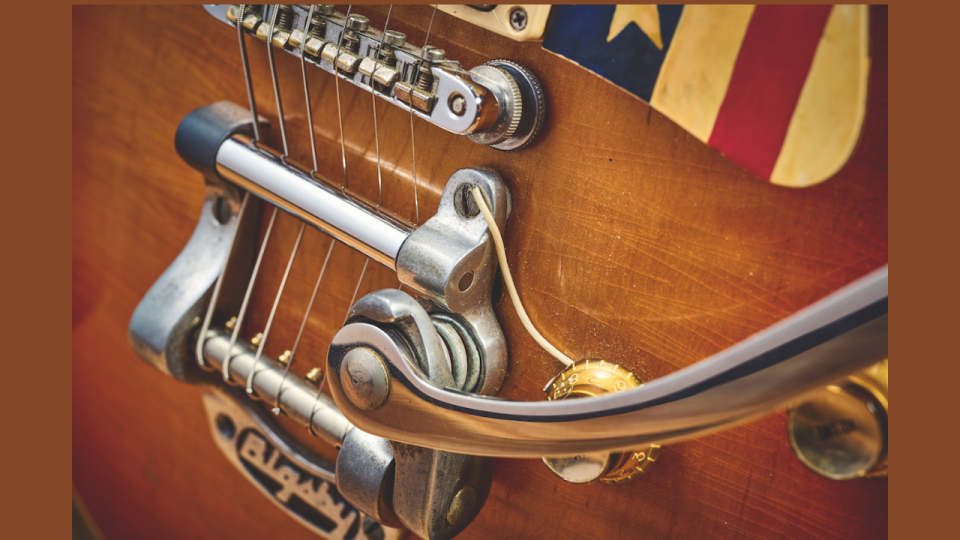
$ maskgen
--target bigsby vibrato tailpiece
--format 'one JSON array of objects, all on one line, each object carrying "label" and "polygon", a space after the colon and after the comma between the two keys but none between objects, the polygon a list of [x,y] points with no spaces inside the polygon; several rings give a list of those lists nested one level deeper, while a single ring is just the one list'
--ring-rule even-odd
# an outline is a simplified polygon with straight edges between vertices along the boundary
[{"label": "bigsby vibrato tailpiece", "polygon": [[[870,274],[765,331],[694,366],[636,388],[612,386],[613,392],[586,399],[522,402],[492,399],[507,370],[507,349],[492,307],[491,290],[496,263],[487,228],[466,193],[478,186],[500,229],[506,224],[510,201],[504,183],[493,170],[463,168],[448,181],[436,215],[415,230],[383,217],[376,209],[290,166],[272,152],[250,142],[250,112],[225,102],[196,110],[185,118],[177,132],[176,146],[183,158],[206,175],[207,199],[196,231],[183,252],[146,295],[131,320],[130,343],[143,358],[170,376],[217,389],[208,403],[213,433],[248,453],[231,458],[252,479],[260,478],[248,467],[283,467],[294,485],[278,491],[260,487],[287,511],[290,496],[312,501],[321,509],[346,504],[386,525],[405,526],[424,538],[450,538],[464,528],[480,510],[490,485],[490,462],[477,456],[561,457],[596,452],[625,451],[708,433],[775,409],[887,356],[887,269]],[[285,372],[284,363],[261,355],[218,328],[234,312],[251,273],[257,204],[244,191],[270,202],[397,271],[400,281],[429,299],[423,304],[397,290],[378,291],[358,300],[327,353],[332,402],[311,381]],[[250,418],[259,418],[217,378],[198,366],[227,374],[226,381],[251,381],[251,391],[341,450],[335,470],[307,457],[272,427],[238,433],[229,425],[265,425],[228,416],[224,410],[242,408]],[[344,526],[343,520],[297,518],[323,535]],[[200,327],[206,311],[217,318],[206,330]],[[621,466],[604,457],[608,472]],[[207,310],[216,289],[216,304]]]}]

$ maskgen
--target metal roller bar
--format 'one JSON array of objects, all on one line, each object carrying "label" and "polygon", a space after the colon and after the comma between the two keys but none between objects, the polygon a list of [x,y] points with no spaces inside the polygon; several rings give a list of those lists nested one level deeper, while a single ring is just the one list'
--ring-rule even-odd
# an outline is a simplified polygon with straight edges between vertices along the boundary
[{"label": "metal roller bar", "polygon": [[[294,373],[288,373],[285,379],[283,375],[285,366],[262,354],[256,364],[256,373],[252,386],[257,396],[268,402],[275,402],[282,382],[282,393],[279,399],[279,406],[289,417],[307,427],[315,434],[328,443],[338,448],[342,445],[343,439],[354,426],[345,418],[331,398],[319,391],[318,387]],[[221,330],[208,330],[203,345],[203,353],[206,360],[214,370],[220,370],[229,345],[230,336]],[[236,343],[233,349],[229,367],[232,380],[245,382],[255,363],[255,351],[245,344]]]},{"label": "metal roller bar", "polygon": [[216,172],[224,179],[283,209],[360,252],[392,269],[396,269],[396,259],[402,245],[413,229],[387,218],[372,206],[347,196],[341,191],[319,182],[308,174],[289,165],[277,155],[266,149],[253,145],[250,138],[242,135],[235,135],[222,143],[216,155]]}]

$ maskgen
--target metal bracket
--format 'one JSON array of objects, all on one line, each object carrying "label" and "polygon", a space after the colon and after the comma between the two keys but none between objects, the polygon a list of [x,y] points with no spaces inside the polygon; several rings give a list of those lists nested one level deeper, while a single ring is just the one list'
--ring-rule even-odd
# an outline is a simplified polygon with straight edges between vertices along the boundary
[{"label": "metal bracket", "polygon": [[[191,352],[192,336],[209,301],[212,288],[228,258],[235,274],[249,273],[253,246],[242,243],[231,253],[235,237],[255,232],[259,207],[249,208],[243,223],[237,217],[243,193],[215,173],[216,151],[222,141],[233,135],[252,132],[251,115],[248,111],[230,102],[220,102],[195,110],[181,122],[176,135],[176,146],[186,161],[205,174],[206,196],[202,212],[194,233],[185,248],[151,288],[136,308],[129,326],[129,342],[139,356],[167,375],[193,383],[201,372],[190,368],[196,364]],[[235,293],[234,280],[225,280],[223,298],[226,303],[240,296]]]},{"label": "metal bracket", "polygon": [[484,371],[477,392],[484,395],[494,395],[506,377],[508,359],[505,339],[493,307],[492,291],[497,267],[497,259],[487,225],[469,193],[474,185],[481,188],[499,228],[504,231],[510,211],[509,193],[499,174],[489,168],[470,168],[456,171],[445,186],[436,215],[412,232],[398,253],[396,266],[399,279],[430,298],[446,311],[455,314],[468,328],[478,347]]},{"label": "metal bracket", "polygon": [[[492,468],[489,458],[467,455],[420,447],[393,441],[393,448],[396,470],[393,486],[393,508],[402,523],[423,538],[442,540],[452,538],[470,524],[483,507],[492,481]],[[449,359],[443,355],[443,344],[426,311],[409,296],[399,290],[381,290],[362,298],[351,311],[348,322],[334,338],[328,356],[331,392],[340,407],[351,409],[362,408],[344,389],[344,384],[351,384],[351,377],[343,377],[345,359],[350,352],[360,348],[373,352],[368,358],[384,357],[390,363],[403,362],[425,377],[424,370],[433,375],[424,378],[439,388],[449,387],[450,377]],[[422,370],[413,359],[419,356],[426,356],[427,369]],[[388,420],[402,431],[405,423],[400,417]],[[394,395],[389,395],[389,388],[381,388],[384,398],[399,399]],[[396,376],[395,370],[391,369],[391,375]]]}]

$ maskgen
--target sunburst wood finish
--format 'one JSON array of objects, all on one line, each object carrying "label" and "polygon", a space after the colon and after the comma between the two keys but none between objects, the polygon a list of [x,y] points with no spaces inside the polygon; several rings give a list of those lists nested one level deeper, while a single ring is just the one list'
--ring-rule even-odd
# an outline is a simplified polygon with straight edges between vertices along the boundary
[{"label": "sunburst wood finish", "polygon": [[[421,223],[434,213],[444,181],[459,167],[491,165],[507,180],[514,201],[505,241],[519,291],[534,322],[550,341],[572,357],[617,360],[647,381],[696,362],[781,319],[887,261],[887,174],[886,9],[871,10],[872,69],[867,116],[859,148],[840,174],[819,186],[798,190],[773,186],[751,177],[637,99],[535,44],[518,44],[438,12],[430,41],[469,68],[494,58],[510,58],[531,67],[543,82],[551,110],[538,144],[519,153],[502,153],[414,121]],[[202,177],[177,157],[172,143],[178,122],[191,110],[222,99],[247,104],[235,32],[196,7],[86,7],[73,8],[73,481],[107,538],[311,538],[309,533],[270,504],[229,465],[212,442],[197,388],[173,381],[138,359],[127,344],[126,328],[137,302],[185,245],[199,214],[203,197]],[[705,537],[874,538],[887,536],[887,481],[833,483],[806,470],[790,451],[782,412],[705,438],[666,447],[653,470],[628,484],[575,486],[553,477],[539,461],[496,459],[490,500],[463,538],[700,538]],[[344,320],[364,259],[340,244],[324,279],[294,369],[301,373],[322,363],[330,340]],[[409,115],[380,101],[378,107],[384,206],[415,221]],[[350,189],[378,201],[371,95],[340,84]],[[523,332],[510,303],[501,299],[497,307],[511,350],[509,375],[499,395],[520,400],[544,400],[541,389],[560,367]],[[309,228],[266,349],[273,356],[291,346],[330,239]],[[311,67],[309,77],[321,175],[343,183],[334,81],[327,73]],[[249,336],[263,328],[299,224],[285,213],[278,218],[244,333]],[[311,164],[299,60],[279,52],[276,57],[293,159]],[[251,39],[248,46],[260,113],[274,120],[269,145],[281,149],[265,44]],[[390,25],[422,45],[432,7],[396,6]],[[398,284],[394,273],[372,262],[359,295]],[[381,29],[387,12],[384,7],[354,7]],[[310,440],[317,452],[333,457],[336,451]],[[310,439],[298,425],[285,426],[301,439]]]}]

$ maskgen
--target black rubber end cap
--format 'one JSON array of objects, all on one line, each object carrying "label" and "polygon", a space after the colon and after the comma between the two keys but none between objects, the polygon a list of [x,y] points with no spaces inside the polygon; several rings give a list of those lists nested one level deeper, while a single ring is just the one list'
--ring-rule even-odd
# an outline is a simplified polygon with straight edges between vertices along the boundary
[{"label": "black rubber end cap", "polygon": [[[198,108],[188,114],[178,126],[175,137],[175,147],[180,156],[190,165],[206,176],[216,177],[216,157],[219,149],[223,142],[235,134],[244,134],[251,137],[253,132],[252,116],[249,110],[231,102],[223,101]],[[262,130],[266,123],[261,119]]]}]

